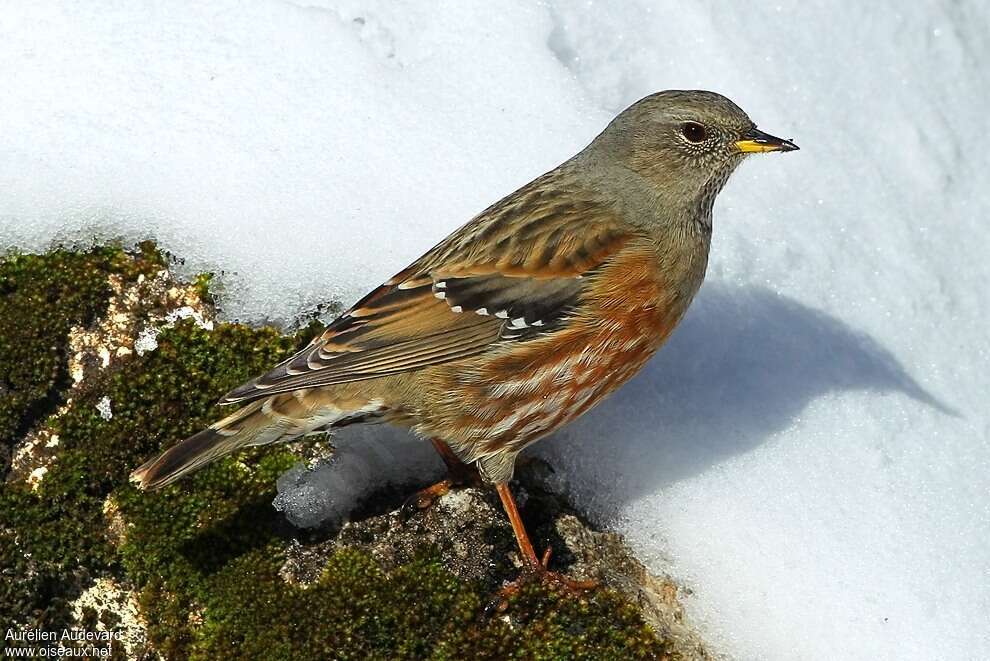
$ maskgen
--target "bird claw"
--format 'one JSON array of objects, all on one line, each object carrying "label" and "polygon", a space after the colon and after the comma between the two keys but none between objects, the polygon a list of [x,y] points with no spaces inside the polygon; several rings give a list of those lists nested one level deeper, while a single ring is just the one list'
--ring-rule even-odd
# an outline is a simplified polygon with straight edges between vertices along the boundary
[{"label": "bird claw", "polygon": [[432,507],[440,497],[449,493],[452,489],[471,486],[477,487],[483,483],[477,470],[472,467],[461,464],[448,464],[448,478],[419,490],[408,497],[402,505],[401,510],[406,519],[418,512],[426,510]]},{"label": "bird claw", "polygon": [[401,510],[407,518],[417,512],[428,509],[433,506],[438,499],[447,493],[455,486],[455,482],[450,479],[445,479],[432,485],[418,491],[409,496],[402,505]]}]

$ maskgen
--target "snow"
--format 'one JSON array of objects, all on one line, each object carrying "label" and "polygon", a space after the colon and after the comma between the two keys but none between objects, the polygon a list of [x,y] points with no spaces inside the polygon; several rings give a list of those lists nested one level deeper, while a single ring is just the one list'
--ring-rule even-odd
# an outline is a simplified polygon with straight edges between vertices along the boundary
[{"label": "snow", "polygon": [[[990,412],[990,352],[987,347],[990,216],[986,109],[990,96],[990,17],[980,2],[872,3],[858,7],[788,0],[760,7],[683,2],[393,3],[354,0],[340,3],[60,4],[19,3],[0,13],[0,189],[0,246],[32,249],[101,237],[153,238],[185,260],[185,271],[218,271],[226,318],[289,321],[331,299],[349,302],[399,269],[483,207],[577,151],[623,106],[658,88],[708,88],[727,94],[769,132],[794,138],[802,152],[750,158],[718,199],[709,278],[688,316],[660,355],[620,394],[537,448],[564,474],[582,505],[629,538],[642,555],[693,587],[687,609],[717,648],[743,659],[973,659],[990,657]],[[374,426],[346,434],[340,451],[376,444],[382,481],[440,470],[421,443]],[[344,459],[326,469],[283,477],[282,483],[327,487],[348,473]]]},{"label": "snow", "polygon": [[316,461],[314,466],[299,464],[280,476],[277,482],[278,493],[274,502],[276,509],[285,513],[287,519],[298,527],[314,527],[322,524],[339,525],[346,520],[352,508],[385,484],[399,484],[409,481],[410,475],[425,476],[438,475],[433,447],[414,438],[392,438],[396,434],[382,433],[364,431],[363,442],[355,443],[353,438],[337,447],[329,459]]}]

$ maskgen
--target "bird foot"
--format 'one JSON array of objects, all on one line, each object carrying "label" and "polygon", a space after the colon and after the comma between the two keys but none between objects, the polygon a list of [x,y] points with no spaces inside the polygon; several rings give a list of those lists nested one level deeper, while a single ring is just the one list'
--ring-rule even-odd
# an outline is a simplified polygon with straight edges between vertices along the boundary
[{"label": "bird foot", "polygon": [[463,469],[451,469],[447,478],[414,493],[403,503],[402,510],[407,516],[431,508],[439,498],[448,493],[453,489],[471,486],[480,486],[482,482],[478,471],[464,465]]},{"label": "bird foot", "polygon": [[449,492],[455,485],[454,481],[448,478],[415,492],[407,498],[402,507],[402,511],[408,515],[419,511],[428,509],[433,506],[438,499]]},{"label": "bird foot", "polygon": [[547,588],[575,596],[579,596],[588,591],[599,587],[600,583],[596,580],[578,580],[570,578],[561,573],[549,570],[548,565],[553,550],[548,547],[539,561],[534,563],[528,563],[518,578],[503,585],[496,594],[485,609],[486,615],[492,615],[504,612],[508,607],[510,598],[518,593],[525,585],[535,582],[540,582]]}]

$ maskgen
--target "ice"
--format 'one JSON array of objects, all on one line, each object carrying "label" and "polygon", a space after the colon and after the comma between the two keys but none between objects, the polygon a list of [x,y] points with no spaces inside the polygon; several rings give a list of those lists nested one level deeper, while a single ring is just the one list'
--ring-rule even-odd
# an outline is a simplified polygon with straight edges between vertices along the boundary
[{"label": "ice", "polygon": [[[290,321],[327,300],[353,301],[491,202],[582,148],[623,105],[660,88],[709,88],[730,95],[768,132],[794,138],[803,151],[749,159],[715,205],[715,237],[708,280],[680,329],[643,374],[600,408],[537,447],[570,483],[576,499],[602,522],[626,534],[642,555],[693,587],[688,611],[718,648],[742,659],[990,659],[990,406],[989,298],[990,154],[983,144],[990,98],[990,18],[981,2],[835,4],[787,1],[761,6],[688,2],[390,3],[356,1],[337,3],[16,4],[0,15],[0,189],[0,246],[30,249],[100,237],[154,238],[185,261],[185,271],[217,270],[226,318]],[[346,513],[345,503],[377,482],[428,481],[440,468],[425,445],[378,426],[343,435],[339,462],[282,477],[280,503],[302,526]]]},{"label": "ice", "polygon": [[352,509],[375,491],[387,485],[405,485],[412,492],[416,490],[409,477],[425,482],[433,478],[440,479],[440,464],[429,445],[399,434],[395,431],[372,427],[338,435],[333,454],[329,459],[317,461],[311,466],[300,463],[281,476],[277,482],[278,494],[273,504],[296,526],[306,528],[323,525],[338,526],[347,520]]}]

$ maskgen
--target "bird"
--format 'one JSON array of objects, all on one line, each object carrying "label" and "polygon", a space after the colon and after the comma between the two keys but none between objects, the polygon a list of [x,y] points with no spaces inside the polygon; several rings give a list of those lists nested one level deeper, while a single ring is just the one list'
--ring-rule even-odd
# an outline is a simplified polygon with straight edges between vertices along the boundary
[{"label": "bird", "polygon": [[525,528],[510,487],[518,454],[525,448],[583,414],[637,373],[673,332],[701,286],[708,263],[714,200],[738,165],[752,153],[797,151],[795,143],[760,131],[740,107],[717,92],[671,89],[646,96],[619,113],[586,147],[560,165],[489,206],[412,263],[359,300],[295,355],[225,395],[220,403],[242,407],[135,469],[130,478],[141,489],[158,489],[223,456],[242,448],[288,441],[352,424],[378,422],[402,426],[433,443],[452,476],[418,493],[419,501],[427,502],[464,480],[465,469],[475,468],[482,482],[495,487],[514,532],[525,576],[551,578],[575,588],[588,587],[549,570],[549,549],[539,558]]}]

